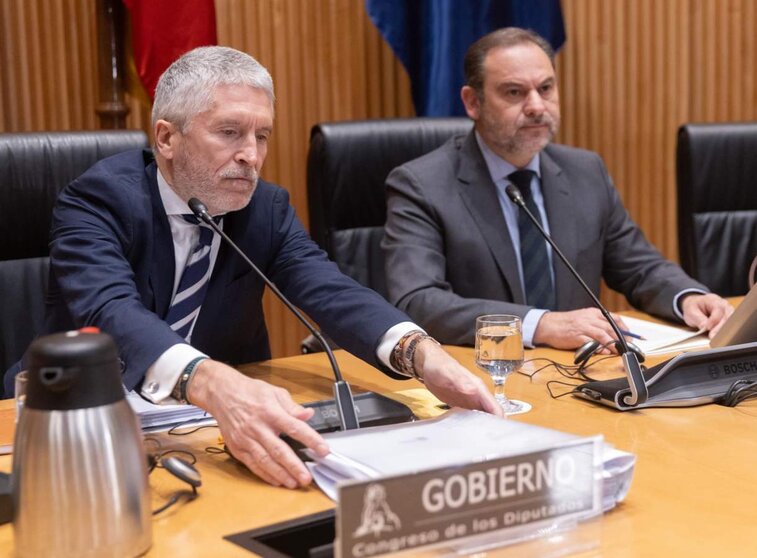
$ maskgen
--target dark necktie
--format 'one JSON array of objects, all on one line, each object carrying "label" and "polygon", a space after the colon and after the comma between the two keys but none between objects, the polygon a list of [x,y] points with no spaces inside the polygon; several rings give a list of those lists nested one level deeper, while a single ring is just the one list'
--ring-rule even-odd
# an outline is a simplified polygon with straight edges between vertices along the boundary
[{"label": "dark necktie", "polygon": [[[520,240],[520,250],[524,284],[527,304],[536,308],[545,309],[555,309],[555,297],[547,249],[547,243],[524,211],[518,210],[518,225]],[[532,197],[531,188],[532,179],[536,174],[530,170],[517,170],[506,177],[520,190],[525,201],[526,206],[543,227],[539,211]]]},{"label": "dark necktie", "polygon": [[177,291],[174,297],[165,320],[175,332],[188,341],[192,327],[199,313],[204,299],[211,274],[210,263],[210,257],[213,231],[208,225],[201,223],[194,214],[181,215],[186,221],[199,227],[199,240],[188,260],[181,277]]}]

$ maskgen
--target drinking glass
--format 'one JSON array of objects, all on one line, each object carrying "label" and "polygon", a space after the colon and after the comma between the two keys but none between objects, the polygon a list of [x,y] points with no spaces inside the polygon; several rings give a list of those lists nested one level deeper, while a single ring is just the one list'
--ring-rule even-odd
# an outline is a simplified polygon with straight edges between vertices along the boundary
[{"label": "drinking glass", "polygon": [[519,317],[510,315],[485,315],[476,318],[475,358],[477,366],[488,373],[492,378],[495,388],[494,395],[506,414],[517,414],[526,412],[531,409],[531,405],[521,401],[511,400],[506,397],[504,390],[505,382],[507,377],[522,366],[524,357],[521,321]]}]

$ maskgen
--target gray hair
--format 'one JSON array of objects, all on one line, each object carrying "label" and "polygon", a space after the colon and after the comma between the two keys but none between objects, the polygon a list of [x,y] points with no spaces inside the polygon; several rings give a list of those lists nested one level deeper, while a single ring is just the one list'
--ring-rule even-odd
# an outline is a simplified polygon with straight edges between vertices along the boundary
[{"label": "gray hair", "polygon": [[250,55],[228,47],[216,46],[208,46],[194,49],[181,56],[161,75],[156,88],[152,112],[152,126],[161,118],[170,122],[184,132],[194,116],[210,108],[215,88],[225,85],[247,85],[265,92],[273,105],[275,101],[272,78],[267,70]]}]

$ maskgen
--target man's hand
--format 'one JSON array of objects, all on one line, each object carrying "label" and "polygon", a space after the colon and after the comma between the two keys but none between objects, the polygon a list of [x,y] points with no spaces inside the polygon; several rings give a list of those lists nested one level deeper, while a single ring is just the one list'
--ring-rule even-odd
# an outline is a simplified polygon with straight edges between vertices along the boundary
[{"label": "man's hand", "polygon": [[697,329],[702,329],[709,332],[709,338],[714,337],[728,318],[733,313],[734,309],[726,300],[715,294],[698,294],[684,295],[680,302],[683,318],[686,324]]},{"label": "man's hand", "polygon": [[278,437],[282,432],[324,457],[329,451],[324,439],[305,422],[314,412],[295,403],[287,391],[258,380],[248,378],[232,368],[219,362],[208,359],[200,363],[189,385],[188,399],[194,404],[208,411],[216,419],[227,446],[233,455],[258,476],[272,485],[293,488],[308,485],[312,479],[307,469],[291,448]]},{"label": "man's hand", "polygon": [[442,401],[451,406],[485,411],[498,416],[504,416],[502,409],[482,380],[465,368],[433,341],[425,339],[418,344],[413,359],[416,370],[423,379],[427,389]]},{"label": "man's hand", "polygon": [[[617,339],[612,328],[599,310],[595,308],[586,308],[577,310],[564,312],[546,312],[539,321],[533,337],[534,344],[541,345],[546,345],[559,349],[574,349],[593,339],[604,345]],[[620,316],[611,314],[620,328],[627,329]],[[613,353],[615,348],[611,346]],[[610,351],[604,349],[605,353]]]}]

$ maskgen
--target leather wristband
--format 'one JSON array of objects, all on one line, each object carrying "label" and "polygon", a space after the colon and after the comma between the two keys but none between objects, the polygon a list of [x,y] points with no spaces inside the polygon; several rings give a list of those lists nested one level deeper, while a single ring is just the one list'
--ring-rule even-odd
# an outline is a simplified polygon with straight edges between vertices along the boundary
[{"label": "leather wristband", "polygon": [[187,364],[174,387],[171,394],[172,397],[182,404],[190,404],[187,394],[189,384],[199,364],[209,357],[201,356],[193,359]]}]

